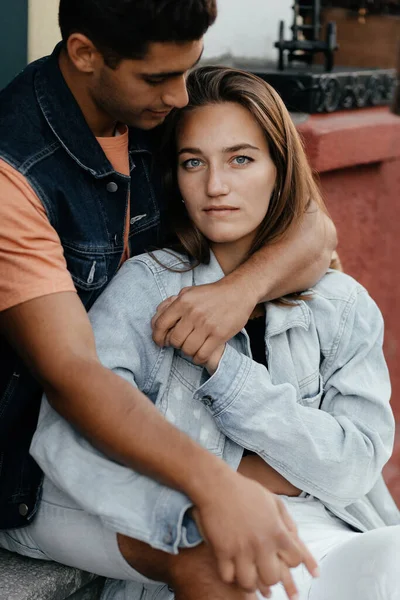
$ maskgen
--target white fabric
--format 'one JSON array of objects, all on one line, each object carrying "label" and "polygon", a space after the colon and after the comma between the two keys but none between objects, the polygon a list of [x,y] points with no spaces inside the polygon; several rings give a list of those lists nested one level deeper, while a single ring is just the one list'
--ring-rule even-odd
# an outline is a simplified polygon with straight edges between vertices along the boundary
[{"label": "white fabric", "polygon": [[[349,526],[329,512],[319,500],[310,496],[306,498],[294,498],[282,497],[292,517],[296,522],[300,536],[319,563],[321,573],[318,579],[313,580],[303,565],[292,571],[299,593],[299,600],[400,600],[400,526],[386,527],[363,533],[354,532]],[[272,587],[272,600],[288,600],[281,585]]]},{"label": "white fabric", "polygon": [[[400,600],[400,526],[385,527],[365,533],[355,532],[345,523],[329,512],[319,500],[304,494],[299,497],[281,496],[297,525],[300,536],[320,564],[321,575],[319,579],[313,580],[304,567],[300,566],[292,571],[299,590],[299,600]],[[166,586],[149,580],[130,567],[119,551],[115,532],[105,528],[99,518],[88,514],[45,479],[42,500],[38,514],[32,526],[7,532],[0,532],[0,546],[34,558],[49,559],[122,581],[108,581],[101,600],[139,600],[143,593],[142,583],[146,589],[146,600],[173,600],[173,595]],[[272,588],[272,600],[287,600],[287,596],[280,584]]]}]

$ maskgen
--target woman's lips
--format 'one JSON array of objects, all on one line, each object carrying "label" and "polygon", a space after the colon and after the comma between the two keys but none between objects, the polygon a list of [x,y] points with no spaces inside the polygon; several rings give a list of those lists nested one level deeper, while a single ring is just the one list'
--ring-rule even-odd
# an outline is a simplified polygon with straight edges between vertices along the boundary
[{"label": "woman's lips", "polygon": [[235,207],[225,206],[216,207],[212,206],[205,209],[203,210],[209,215],[214,216],[218,216],[222,217],[224,216],[228,216],[239,210],[239,209]]}]

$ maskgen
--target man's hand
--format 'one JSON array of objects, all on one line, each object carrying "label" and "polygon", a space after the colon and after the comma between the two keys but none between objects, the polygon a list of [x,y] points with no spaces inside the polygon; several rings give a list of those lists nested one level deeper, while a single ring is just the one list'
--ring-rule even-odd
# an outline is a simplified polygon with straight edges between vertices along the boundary
[{"label": "man's hand", "polygon": [[243,328],[256,305],[295,292],[303,291],[314,285],[324,274],[329,267],[332,255],[337,243],[336,231],[332,221],[313,201],[300,223],[292,227],[281,240],[263,247],[232,272],[216,283],[182,289],[177,297],[170,298],[160,305],[152,322],[154,341],[160,346],[171,344],[193,358],[195,363],[205,365],[216,348],[224,344]]},{"label": "man's hand", "polygon": [[[235,583],[247,592],[253,592],[258,589],[265,593],[271,585],[282,582],[289,597],[296,595],[296,588],[289,569],[303,563],[312,575],[317,575],[317,564],[305,546],[298,537],[296,527],[280,499],[269,492],[259,484],[236,473],[229,475],[224,473],[216,484],[208,486],[203,498],[197,502],[194,515],[205,541],[210,544],[216,556],[218,571],[222,580],[226,583]],[[220,511],[222,501],[225,510]]]},{"label": "man's hand", "polygon": [[157,312],[152,321],[154,341],[160,346],[169,345],[180,349],[197,364],[205,365],[216,350],[221,347],[244,327],[257,302],[256,296],[250,285],[245,289],[238,289],[238,283],[235,278],[225,278],[215,283],[182,289],[179,295],[166,300],[158,307]]}]

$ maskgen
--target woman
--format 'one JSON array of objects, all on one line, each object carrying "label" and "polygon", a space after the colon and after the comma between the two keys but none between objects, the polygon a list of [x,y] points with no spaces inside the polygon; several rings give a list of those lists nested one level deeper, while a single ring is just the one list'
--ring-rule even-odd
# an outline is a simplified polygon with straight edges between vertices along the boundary
[{"label": "woman", "polygon": [[[170,184],[181,191],[172,195],[171,217],[179,242],[171,249],[137,257],[128,261],[90,312],[101,361],[146,393],[168,420],[232,466],[282,496],[299,528],[300,534],[321,564],[321,577],[314,581],[302,566],[293,571],[302,599],[389,600],[397,595],[400,583],[394,563],[400,549],[400,527],[383,527],[399,524],[399,515],[380,474],[393,448],[394,421],[389,404],[390,386],[382,351],[383,326],[380,312],[361,285],[340,272],[330,271],[313,290],[299,296],[257,306],[245,330],[213,353],[203,368],[198,364],[202,354],[192,357],[194,346],[190,328],[183,339],[170,338],[168,348],[159,348],[153,341],[150,321],[160,301],[183,292],[185,287],[210,283],[230,272],[261,246],[275,241],[295,224],[312,199],[320,198],[295,129],[280,98],[268,85],[248,73],[208,66],[193,72],[188,79],[189,106],[177,114],[171,125],[171,150],[165,149],[164,155],[177,157],[170,169]],[[82,508],[101,519],[106,526],[167,551],[178,549],[180,536],[195,545],[199,537],[189,512],[190,501],[179,494],[106,458],[61,419],[44,400],[38,429],[32,444],[32,454],[61,494],[66,493]],[[130,594],[116,581],[107,587],[106,598],[172,597],[166,586],[132,584]],[[165,511],[176,516],[177,528],[170,531],[159,529]],[[271,597],[276,600],[286,596],[282,587],[274,586]]]}]

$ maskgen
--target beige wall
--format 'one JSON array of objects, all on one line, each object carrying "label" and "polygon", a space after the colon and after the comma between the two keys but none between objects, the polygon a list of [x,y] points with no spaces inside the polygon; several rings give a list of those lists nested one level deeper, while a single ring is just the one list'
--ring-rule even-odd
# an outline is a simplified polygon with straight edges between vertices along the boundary
[{"label": "beige wall", "polygon": [[[293,0],[245,0],[218,0],[219,16],[216,25],[210,29],[205,38],[205,58],[227,55],[251,58],[276,58],[276,50],[272,47],[278,36],[278,19],[284,19],[287,24],[286,32],[288,36],[292,18],[291,5]],[[30,61],[50,53],[54,46],[60,40],[60,35],[57,22],[57,15],[59,0],[29,0],[28,43],[28,56]]]},{"label": "beige wall", "polygon": [[29,62],[50,53],[55,45],[60,39],[60,34],[57,21],[59,0],[29,0],[28,5],[28,58]]}]

